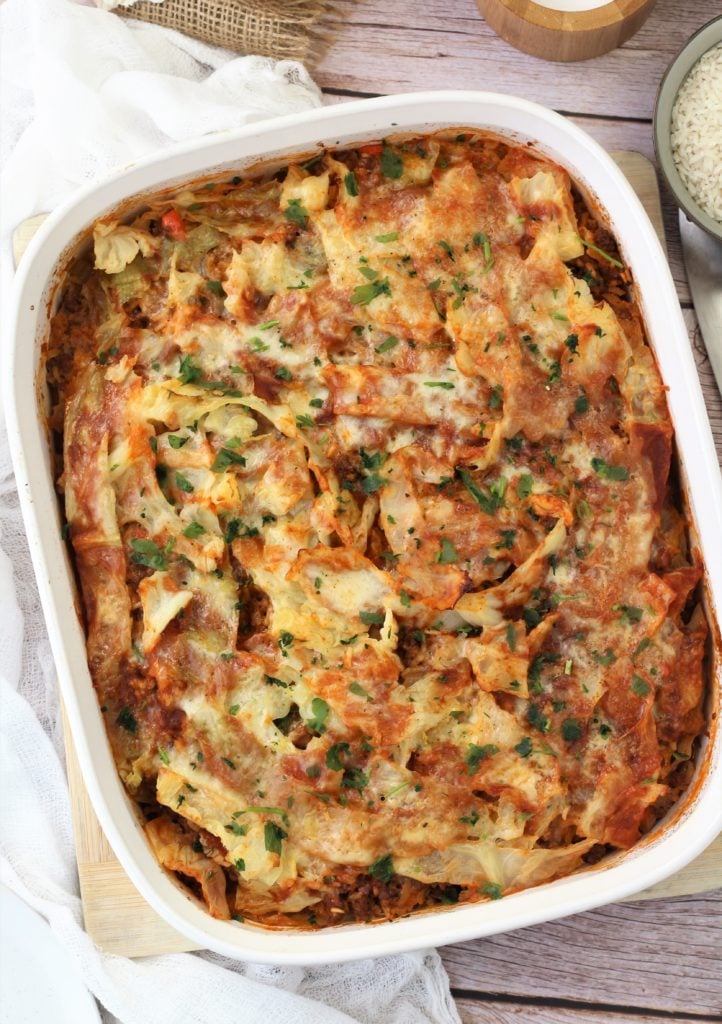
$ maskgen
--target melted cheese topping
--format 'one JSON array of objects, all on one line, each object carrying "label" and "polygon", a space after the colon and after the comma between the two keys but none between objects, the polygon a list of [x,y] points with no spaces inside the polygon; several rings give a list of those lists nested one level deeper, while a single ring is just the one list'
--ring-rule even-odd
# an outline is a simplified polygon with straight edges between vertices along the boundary
[{"label": "melted cheese topping", "polygon": [[266,180],[211,181],[158,199],[130,226],[108,219],[95,226],[95,268],[77,264],[53,327],[48,377],[65,407],[64,476],[66,511],[86,608],[89,659],[121,776],[147,809],[149,839],[161,863],[191,882],[216,917],[240,914],[271,924],[320,924],[394,916],[430,904],[498,896],[576,869],[609,847],[628,848],[681,791],[694,739],[701,729],[703,619],[687,602],[700,573],[687,562],[682,524],[667,487],[672,434],[662,388],[614,241],[584,208],[562,167],[488,137],[425,138],[325,156]]}]

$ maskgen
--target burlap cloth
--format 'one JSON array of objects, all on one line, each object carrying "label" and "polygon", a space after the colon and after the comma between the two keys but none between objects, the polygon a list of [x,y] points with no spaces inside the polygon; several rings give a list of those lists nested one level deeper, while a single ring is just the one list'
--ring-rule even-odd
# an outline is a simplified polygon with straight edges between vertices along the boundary
[{"label": "burlap cloth", "polygon": [[141,0],[129,8],[117,7],[115,12],[124,16],[169,27],[206,42],[242,53],[262,55],[278,59],[294,59],[310,63],[317,59],[327,36],[320,22],[330,6],[330,0],[164,0],[160,3]]}]

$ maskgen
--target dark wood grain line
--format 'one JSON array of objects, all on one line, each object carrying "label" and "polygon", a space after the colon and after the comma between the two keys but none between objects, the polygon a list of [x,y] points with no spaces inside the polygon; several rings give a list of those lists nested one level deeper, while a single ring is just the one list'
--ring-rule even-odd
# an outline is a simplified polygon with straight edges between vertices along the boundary
[{"label": "dark wood grain line", "polygon": [[[592,1008],[574,1004],[569,1008],[542,1004],[528,1004],[517,1001],[489,1001],[477,998],[475,994],[456,992],[455,1002],[463,1024],[688,1024],[690,1018],[672,1014],[660,1014],[647,1010],[627,1009],[620,1012],[608,1011],[597,1006]],[[695,1016],[690,1019],[698,1024],[711,1024],[719,1018],[706,1016]]]},{"label": "dark wood grain line", "polygon": [[452,988],[451,992],[456,1001],[476,1002],[482,1006],[490,1004],[507,1005],[517,1008],[555,1009],[598,1014],[615,1014],[624,1019],[628,1018],[661,1021],[690,1021],[698,1024],[702,1021],[706,1022],[722,1022],[722,1014],[712,1015],[682,1011],[655,1010],[644,1007],[595,1002],[591,1004],[569,999],[557,998],[548,996],[542,999],[531,996],[525,997],[498,992],[489,994],[460,989]]}]

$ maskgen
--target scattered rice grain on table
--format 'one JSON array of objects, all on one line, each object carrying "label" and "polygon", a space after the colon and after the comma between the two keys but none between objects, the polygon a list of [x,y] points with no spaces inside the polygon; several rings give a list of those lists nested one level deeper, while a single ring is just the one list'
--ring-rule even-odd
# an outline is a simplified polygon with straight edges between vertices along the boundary
[{"label": "scattered rice grain on table", "polygon": [[678,171],[688,191],[697,204],[712,218],[722,224],[722,44],[718,44],[703,55],[693,68],[680,89],[672,112],[671,141],[673,157]]}]

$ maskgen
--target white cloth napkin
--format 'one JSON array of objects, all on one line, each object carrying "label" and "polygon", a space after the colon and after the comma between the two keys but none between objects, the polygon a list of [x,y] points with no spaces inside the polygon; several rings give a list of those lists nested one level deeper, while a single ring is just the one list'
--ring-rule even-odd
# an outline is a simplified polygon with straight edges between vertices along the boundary
[{"label": "white cloth napkin", "polygon": [[[171,1020],[188,1024],[268,1024],[460,1024],[442,964],[435,950],[321,968],[278,968],[240,964],[209,953],[164,955],[135,961],[102,953],[82,930],[56,678],[18,506],[6,434],[0,422],[0,738],[2,742],[3,784],[0,788],[0,877],[45,918],[72,956],[80,976],[102,1004],[106,1020],[132,1024]],[[54,208],[76,188],[146,153],[172,143],[284,113],[320,105],[320,93],[300,64],[233,55],[155,26],[128,22],[104,11],[63,0],[8,0],[0,6],[2,97],[2,262],[5,308],[12,275],[10,240],[13,229],[27,216]]]}]

